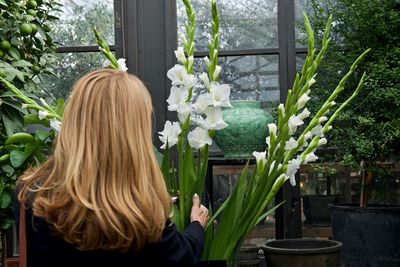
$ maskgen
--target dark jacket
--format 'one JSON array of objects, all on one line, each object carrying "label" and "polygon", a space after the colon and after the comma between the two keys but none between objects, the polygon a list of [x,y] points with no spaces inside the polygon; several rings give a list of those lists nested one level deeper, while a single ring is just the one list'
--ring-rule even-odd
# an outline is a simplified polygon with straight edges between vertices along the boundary
[{"label": "dark jacket", "polygon": [[[175,225],[171,224],[165,227],[161,240],[156,243],[146,245],[142,250],[137,252],[132,251],[125,253],[100,250],[90,251],[80,251],[73,245],[66,242],[61,238],[56,236],[49,225],[42,219],[32,215],[32,209],[27,209],[26,213],[27,267],[109,267],[113,266],[117,267],[128,266],[132,267],[141,266],[161,266],[165,267],[174,266],[197,266],[204,244],[204,232],[202,227],[197,221],[190,224],[183,233],[178,232]],[[14,197],[14,209],[16,217],[17,227],[19,223],[19,201]]]}]

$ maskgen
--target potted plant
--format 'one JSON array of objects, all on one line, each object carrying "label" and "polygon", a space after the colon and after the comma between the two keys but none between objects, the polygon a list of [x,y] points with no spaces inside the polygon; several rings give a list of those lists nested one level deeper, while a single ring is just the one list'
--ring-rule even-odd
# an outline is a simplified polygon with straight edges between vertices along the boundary
[{"label": "potted plant", "polygon": [[[396,238],[400,233],[400,209],[395,197],[398,184],[392,170],[398,159],[400,143],[399,133],[400,104],[397,100],[400,93],[400,52],[398,47],[400,8],[398,1],[361,1],[339,0],[328,4],[327,9],[334,15],[336,26],[333,30],[333,46],[336,50],[329,54],[325,65],[322,66],[326,74],[321,85],[334,83],[342,66],[346,66],[358,53],[367,47],[372,48],[371,54],[360,67],[360,71],[365,71],[369,74],[365,78],[364,88],[360,94],[359,99],[338,117],[339,126],[330,133],[331,145],[337,147],[336,161],[353,166],[358,166],[361,175],[359,204],[331,204],[333,238],[343,242],[342,261],[347,266],[398,266],[400,262],[400,240]],[[312,19],[313,25],[320,25],[324,20],[327,13],[325,8],[313,1],[315,15]],[[316,89],[322,95],[329,94],[329,90],[322,86]],[[351,93],[345,91],[343,97]],[[342,56],[345,50],[346,56]]]},{"label": "potted plant", "polygon": [[[266,208],[286,179],[295,185],[294,176],[302,163],[313,162],[318,158],[314,153],[316,149],[326,143],[325,134],[332,129],[331,125],[340,112],[359,93],[364,78],[363,74],[355,91],[349,98],[336,108],[336,98],[344,89],[344,85],[348,79],[368,52],[368,50],[359,56],[315,115],[308,119],[308,123],[303,122],[311,115],[306,106],[312,86],[315,82],[317,68],[323,57],[330,41],[329,34],[331,18],[327,21],[321,48],[318,54],[314,46],[314,34],[305,15],[305,22],[308,38],[308,54],[301,73],[297,74],[293,87],[288,93],[286,103],[278,105],[278,123],[268,123],[267,151],[253,151],[257,164],[251,175],[248,171],[249,163],[245,166],[232,194],[211,217],[206,228],[206,237],[202,260],[226,260],[229,265],[235,265],[235,257],[250,231],[262,220],[283,203],[281,203],[266,212]],[[209,56],[204,59],[208,71],[199,75],[200,83],[193,69],[195,15],[189,0],[183,0],[187,15],[186,36],[181,36],[184,46],[175,51],[178,63],[167,73],[172,82],[171,93],[167,101],[169,110],[177,112],[179,122],[166,121],[164,130],[160,134],[160,138],[163,143],[164,154],[162,166],[163,175],[171,193],[178,198],[174,205],[174,221],[179,229],[183,230],[189,222],[191,196],[195,193],[202,194],[208,159],[208,149],[216,132],[228,126],[222,116],[222,108],[230,108],[230,90],[229,86],[220,83],[219,78],[221,68],[218,64],[218,42],[219,20],[216,0],[211,0],[212,30],[211,39],[209,43]],[[177,161],[173,160],[172,152],[176,152]],[[304,124],[302,131],[298,131],[299,126]],[[194,150],[197,150],[197,158],[194,157]]]}]

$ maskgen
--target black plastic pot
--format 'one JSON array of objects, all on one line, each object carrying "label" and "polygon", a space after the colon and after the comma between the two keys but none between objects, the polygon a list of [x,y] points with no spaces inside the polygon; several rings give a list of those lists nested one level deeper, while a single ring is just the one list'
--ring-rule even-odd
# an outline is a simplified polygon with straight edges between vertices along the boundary
[{"label": "black plastic pot", "polygon": [[306,219],[305,223],[311,224],[328,223],[330,222],[330,212],[328,208],[328,204],[333,203],[342,202],[346,200],[344,195],[302,195],[303,203],[303,211]]},{"label": "black plastic pot", "polygon": [[341,242],[330,240],[305,238],[303,239],[293,239],[271,240],[266,242],[262,247],[265,257],[267,267],[311,267],[315,266],[322,267],[337,267],[339,263],[340,251],[342,244]]},{"label": "black plastic pot", "polygon": [[342,203],[330,204],[333,239],[343,243],[341,258],[342,263],[347,267],[365,266],[372,267],[400,267],[400,206],[376,205],[370,205],[366,208],[361,208],[354,204]]}]

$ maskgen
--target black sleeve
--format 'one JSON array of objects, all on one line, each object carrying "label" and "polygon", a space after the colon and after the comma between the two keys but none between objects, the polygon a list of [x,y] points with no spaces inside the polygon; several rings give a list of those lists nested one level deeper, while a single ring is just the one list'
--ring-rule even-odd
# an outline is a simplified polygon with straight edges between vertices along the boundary
[{"label": "black sleeve", "polygon": [[152,249],[156,249],[157,253],[160,257],[159,259],[163,266],[197,266],[204,246],[204,231],[199,222],[195,221],[188,226],[183,233],[180,233],[173,224],[164,229],[162,240],[158,243],[151,245]]}]

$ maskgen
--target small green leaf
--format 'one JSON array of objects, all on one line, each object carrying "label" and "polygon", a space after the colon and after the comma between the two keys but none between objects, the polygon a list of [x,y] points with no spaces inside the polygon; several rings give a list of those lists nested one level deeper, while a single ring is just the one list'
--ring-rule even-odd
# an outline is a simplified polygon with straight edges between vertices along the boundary
[{"label": "small green leaf", "polygon": [[41,130],[37,130],[35,134],[35,137],[40,140],[43,141],[47,139],[51,134],[50,132],[46,132]]},{"label": "small green leaf", "polygon": [[10,64],[14,67],[29,67],[33,66],[30,62],[23,60],[16,60],[18,61],[14,61]]},{"label": "small green leaf", "polygon": [[5,6],[9,6],[8,5],[4,0],[0,0],[0,4]]},{"label": "small green leaf", "polygon": [[28,159],[31,154],[31,153],[23,151],[17,150],[12,150],[10,154],[10,161],[11,165],[15,168],[17,168],[23,165],[26,160]]},{"label": "small green leaf", "polygon": [[9,193],[5,191],[4,190],[1,194],[0,203],[0,208],[4,209],[8,207],[9,207],[9,206],[11,202],[11,197]]},{"label": "small green leaf", "polygon": [[14,47],[12,47],[8,52],[10,56],[17,60],[21,60],[21,55],[19,51],[19,50]]}]

